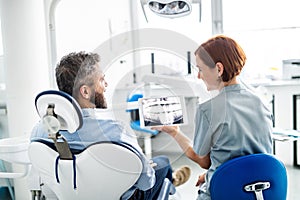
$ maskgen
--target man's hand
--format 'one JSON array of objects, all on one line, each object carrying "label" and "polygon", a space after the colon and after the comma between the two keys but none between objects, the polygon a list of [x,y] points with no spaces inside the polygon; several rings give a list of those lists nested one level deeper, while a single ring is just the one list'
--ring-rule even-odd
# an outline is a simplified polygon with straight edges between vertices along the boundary
[{"label": "man's hand", "polygon": [[204,174],[199,175],[198,180],[195,186],[199,186],[205,182],[205,179],[206,173],[202,173]]},{"label": "man's hand", "polygon": [[157,163],[154,163],[153,160],[150,160],[149,163],[152,168],[156,167],[157,165]]}]

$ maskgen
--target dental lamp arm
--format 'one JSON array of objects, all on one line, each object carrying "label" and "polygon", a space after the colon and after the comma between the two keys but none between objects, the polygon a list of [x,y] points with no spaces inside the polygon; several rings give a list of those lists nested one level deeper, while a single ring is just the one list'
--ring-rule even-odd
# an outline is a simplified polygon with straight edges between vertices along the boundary
[{"label": "dental lamp arm", "polygon": [[202,18],[202,5],[201,0],[199,2],[199,22],[201,22]]},{"label": "dental lamp arm", "polygon": [[201,22],[202,16],[202,4],[201,0],[192,0],[192,3],[198,3],[199,5],[199,22]]},{"label": "dental lamp arm", "polygon": [[147,23],[148,23],[148,19],[146,15],[145,8],[144,10],[144,5],[147,3],[146,0],[140,0],[143,13],[145,17]]}]

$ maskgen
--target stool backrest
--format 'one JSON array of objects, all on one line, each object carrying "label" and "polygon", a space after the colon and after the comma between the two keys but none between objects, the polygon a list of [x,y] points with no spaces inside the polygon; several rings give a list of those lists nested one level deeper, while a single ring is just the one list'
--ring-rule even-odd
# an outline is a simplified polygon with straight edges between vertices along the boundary
[{"label": "stool backrest", "polygon": [[228,161],[216,169],[212,177],[210,184],[211,200],[238,200],[245,199],[249,200],[253,199],[278,200],[285,200],[287,195],[287,173],[284,164],[272,155],[266,154],[253,154],[249,155],[238,157]]}]

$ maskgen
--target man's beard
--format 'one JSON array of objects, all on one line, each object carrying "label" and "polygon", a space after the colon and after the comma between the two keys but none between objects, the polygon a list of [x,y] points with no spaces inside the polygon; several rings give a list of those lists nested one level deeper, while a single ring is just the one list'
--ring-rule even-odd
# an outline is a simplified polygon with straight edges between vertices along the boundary
[{"label": "man's beard", "polygon": [[90,99],[95,101],[93,103],[95,104],[96,108],[104,109],[107,108],[107,103],[105,98],[103,94],[101,93],[95,92],[94,94],[94,98],[92,98]]}]

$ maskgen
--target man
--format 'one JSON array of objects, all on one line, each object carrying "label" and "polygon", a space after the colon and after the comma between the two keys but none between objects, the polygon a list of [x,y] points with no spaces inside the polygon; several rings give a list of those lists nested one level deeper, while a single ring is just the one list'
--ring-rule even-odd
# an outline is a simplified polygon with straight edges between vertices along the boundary
[{"label": "man", "polygon": [[[107,105],[104,95],[107,85],[105,80],[105,76],[101,70],[100,65],[100,59],[98,54],[92,53],[79,52],[77,53],[71,53],[63,57],[56,67],[56,80],[59,90],[63,91],[74,97],[82,109],[83,117],[83,125],[81,129],[72,134],[65,131],[60,132],[66,139],[72,149],[80,150],[95,142],[104,141],[110,141],[130,144],[135,149],[141,154],[141,159],[143,163],[143,170],[141,175],[135,184],[127,191],[122,195],[121,199],[157,199],[160,189],[165,178],[170,179],[175,186],[181,185],[187,181],[190,175],[190,169],[186,165],[172,174],[172,169],[170,165],[169,160],[166,156],[161,156],[155,157],[151,160],[147,159],[139,146],[135,136],[132,130],[126,130],[124,126],[118,121],[112,119],[102,118],[97,115],[97,120],[95,116],[95,108],[106,109]],[[33,128],[31,139],[48,139],[48,134],[40,122]]]}]

